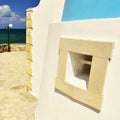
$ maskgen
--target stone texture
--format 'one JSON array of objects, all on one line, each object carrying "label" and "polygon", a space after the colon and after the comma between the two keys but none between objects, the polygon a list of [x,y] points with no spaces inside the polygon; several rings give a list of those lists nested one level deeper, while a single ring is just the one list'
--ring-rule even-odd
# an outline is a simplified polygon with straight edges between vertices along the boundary
[{"label": "stone texture", "polygon": [[9,51],[8,50],[8,45],[6,44],[0,44],[0,53],[5,52]]},{"label": "stone texture", "polygon": [[[15,43],[11,43],[13,44],[10,44],[10,47],[12,52],[15,51],[25,51],[26,49],[26,44]],[[5,52],[9,51],[8,50],[8,45],[6,44],[0,44],[0,53]]]},{"label": "stone texture", "polygon": [[28,9],[26,13],[26,19],[27,17],[26,25],[26,29],[27,27],[26,32],[26,46],[27,56],[26,54],[27,62],[27,68],[26,73],[27,71],[27,76],[30,76],[28,77],[27,78],[27,82],[26,80],[27,87],[27,91],[30,91],[32,88],[31,78],[32,76],[32,66],[31,68],[32,64],[32,46],[33,46],[32,42],[32,38],[31,34],[33,29],[32,28],[32,12],[34,12],[30,9]]},{"label": "stone texture", "polygon": [[27,28],[31,28],[32,30],[32,20],[27,20],[26,23]]},{"label": "stone texture", "polygon": [[28,44],[28,42],[26,46],[26,51],[29,52],[31,52],[32,48],[32,44]]},{"label": "stone texture", "polygon": [[26,40],[27,44],[32,44],[32,38],[29,34],[27,37],[26,35],[27,42]]},{"label": "stone texture", "polygon": [[25,51],[26,49],[26,44],[19,44],[15,43],[17,44],[11,44],[11,51]]},{"label": "stone texture", "polygon": [[34,11],[30,10],[27,10],[26,15],[27,20],[31,20],[32,16],[32,12]]},{"label": "stone texture", "polygon": [[26,52],[26,58],[30,61],[32,61],[32,53],[30,52]]}]

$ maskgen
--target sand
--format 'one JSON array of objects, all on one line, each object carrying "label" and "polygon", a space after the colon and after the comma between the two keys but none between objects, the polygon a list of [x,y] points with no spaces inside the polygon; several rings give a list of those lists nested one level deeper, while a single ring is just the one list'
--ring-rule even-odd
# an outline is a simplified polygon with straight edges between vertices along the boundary
[{"label": "sand", "polygon": [[35,117],[34,112],[37,105],[37,99],[27,91],[26,90],[25,84],[26,74],[26,52],[24,51],[18,51],[16,52],[8,52],[0,53],[0,120],[35,120]]},{"label": "sand", "polygon": [[5,89],[6,87],[9,88],[7,87],[11,88],[15,86],[22,85],[26,84],[25,83],[26,73],[26,52],[24,51],[19,51],[15,52],[8,52],[0,53],[0,89],[4,89],[3,88]]}]

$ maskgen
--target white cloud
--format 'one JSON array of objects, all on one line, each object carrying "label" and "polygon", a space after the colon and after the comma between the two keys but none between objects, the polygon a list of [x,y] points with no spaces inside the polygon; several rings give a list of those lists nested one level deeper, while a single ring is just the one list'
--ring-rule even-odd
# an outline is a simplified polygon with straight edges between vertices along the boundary
[{"label": "white cloud", "polygon": [[27,19],[23,18],[22,17],[11,10],[10,6],[6,5],[2,5],[4,6],[0,6],[0,23],[2,24],[11,23],[9,22],[15,23],[13,22],[22,23],[26,21],[26,20]]}]

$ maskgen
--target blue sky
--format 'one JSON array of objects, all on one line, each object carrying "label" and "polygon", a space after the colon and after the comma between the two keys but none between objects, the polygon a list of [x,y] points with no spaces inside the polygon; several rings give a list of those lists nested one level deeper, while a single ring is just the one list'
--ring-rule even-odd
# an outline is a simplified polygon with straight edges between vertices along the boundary
[{"label": "blue sky", "polygon": [[120,17],[120,0],[66,0],[65,6],[64,8],[64,12],[62,20],[65,21],[78,20],[93,19],[110,18],[115,18]]},{"label": "blue sky", "polygon": [[39,4],[40,0],[0,0],[0,28],[4,28],[5,27],[10,23],[12,23],[15,29],[16,28],[25,28],[26,26],[26,9],[37,6]]}]

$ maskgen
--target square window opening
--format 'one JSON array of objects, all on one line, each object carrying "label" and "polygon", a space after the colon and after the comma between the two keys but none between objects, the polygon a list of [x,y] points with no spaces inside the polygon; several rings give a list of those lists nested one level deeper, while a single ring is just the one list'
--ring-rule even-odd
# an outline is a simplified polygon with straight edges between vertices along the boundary
[{"label": "square window opening", "polygon": [[72,52],[68,52],[67,62],[66,67],[66,76],[65,81],[70,84],[77,87],[82,89],[87,90],[89,81],[89,77],[90,73],[92,60],[92,56],[88,55],[81,54]]}]

